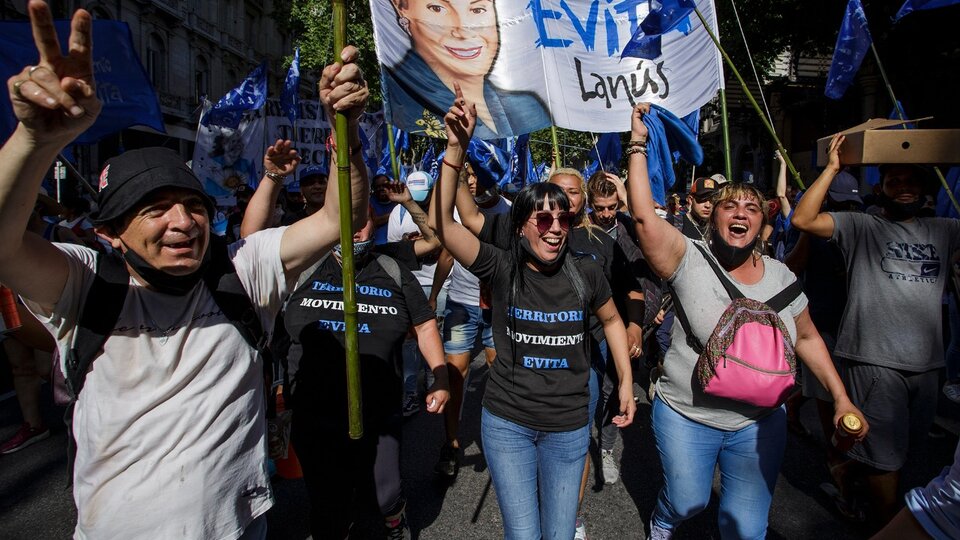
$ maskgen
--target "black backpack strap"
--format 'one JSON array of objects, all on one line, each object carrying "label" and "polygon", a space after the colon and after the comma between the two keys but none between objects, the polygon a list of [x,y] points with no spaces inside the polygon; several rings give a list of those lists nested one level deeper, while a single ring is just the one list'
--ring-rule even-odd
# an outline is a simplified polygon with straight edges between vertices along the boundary
[{"label": "black backpack strap", "polygon": [[772,297],[765,303],[775,312],[779,313],[797,298],[803,291],[799,280],[794,279],[794,281],[783,290]]},{"label": "black backpack strap", "polygon": [[592,364],[591,349],[590,319],[591,317],[588,295],[582,274],[576,264],[577,258],[569,254],[563,258],[562,269],[570,282],[574,290],[583,311],[583,331],[584,337],[583,341],[587,361]]},{"label": "black backpack strap", "polygon": [[106,255],[100,253],[97,257],[96,277],[84,301],[84,306],[76,330],[75,338],[64,362],[65,368],[64,378],[72,398],[76,399],[83,387],[86,375],[115,326],[125,301],[129,283],[129,274],[122,258],[114,254]]},{"label": "black backpack strap", "polygon": [[732,300],[745,297],[742,293],[730,280],[719,266],[712,256],[705,247],[698,243],[694,242],[693,244],[702,254],[720,281],[729,296]]},{"label": "black backpack strap", "polygon": [[129,286],[129,274],[122,258],[115,254],[98,254],[94,281],[84,300],[84,305],[76,328],[73,342],[64,360],[64,380],[70,400],[64,413],[64,422],[67,429],[67,486],[72,485],[76,451],[76,443],[72,427],[72,421],[75,404],[84,384],[86,376],[94,360],[100,353],[105,342],[115,327],[126,298]]},{"label": "black backpack strap", "polygon": [[266,334],[252,303],[237,275],[236,270],[228,255],[226,240],[220,237],[213,235],[210,242],[211,260],[203,278],[206,286],[213,296],[217,305],[238,330],[247,342],[259,352],[264,355],[267,361]]}]

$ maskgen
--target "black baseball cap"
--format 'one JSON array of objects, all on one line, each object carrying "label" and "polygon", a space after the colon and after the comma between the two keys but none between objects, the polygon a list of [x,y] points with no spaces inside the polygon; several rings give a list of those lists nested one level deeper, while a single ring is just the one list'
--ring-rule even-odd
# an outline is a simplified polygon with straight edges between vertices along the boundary
[{"label": "black baseball cap", "polygon": [[711,197],[718,187],[717,181],[715,179],[708,177],[702,177],[696,179],[691,186],[689,193],[696,200],[699,202],[705,201]]},{"label": "black baseball cap", "polygon": [[214,216],[214,206],[212,200],[206,195],[198,178],[175,151],[162,147],[152,147],[128,151],[108,160],[100,175],[98,196],[97,200],[98,210],[89,217],[95,225],[105,224],[123,216],[132,209],[151,192],[164,188],[180,188],[195,191],[202,195],[209,216]]}]

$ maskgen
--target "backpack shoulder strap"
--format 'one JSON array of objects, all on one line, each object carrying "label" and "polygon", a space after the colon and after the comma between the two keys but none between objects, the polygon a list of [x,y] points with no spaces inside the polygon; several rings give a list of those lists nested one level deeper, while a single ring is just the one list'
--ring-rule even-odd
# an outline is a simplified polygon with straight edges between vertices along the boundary
[{"label": "backpack shoulder strap", "polygon": [[234,325],[252,347],[263,353],[266,345],[266,334],[252,303],[241,283],[234,266],[228,255],[226,241],[221,237],[212,235],[209,249],[211,249],[211,261],[203,277],[206,286],[213,296],[217,305]]},{"label": "backpack shoulder strap", "polygon": [[745,297],[742,293],[730,280],[719,266],[712,256],[705,247],[695,241],[693,245],[701,252],[713,271],[720,281],[731,300]]},{"label": "backpack shoulder strap", "polygon": [[64,378],[71,396],[75,400],[82,389],[86,375],[115,326],[127,296],[129,281],[129,274],[121,257],[114,254],[98,254],[94,281],[86,297],[76,330],[75,338],[64,362],[65,368]]},{"label": "backpack shoulder strap", "polygon": [[766,303],[773,311],[778,313],[799,297],[802,292],[802,288],[799,280],[794,279],[794,281],[784,289],[769,299]]},{"label": "backpack shoulder strap", "polygon": [[397,285],[398,287],[402,289],[402,284],[401,273],[398,262],[392,258],[383,254],[376,254],[376,259],[380,265],[393,280]]}]

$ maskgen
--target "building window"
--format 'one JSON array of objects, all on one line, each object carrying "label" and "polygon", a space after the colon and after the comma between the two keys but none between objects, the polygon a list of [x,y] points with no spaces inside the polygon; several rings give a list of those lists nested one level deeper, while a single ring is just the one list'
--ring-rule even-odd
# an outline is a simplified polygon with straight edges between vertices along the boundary
[{"label": "building window", "polygon": [[148,74],[156,89],[163,91],[167,90],[166,72],[166,59],[167,57],[165,44],[159,35],[154,33],[149,36],[146,54],[146,67]]},{"label": "building window", "polygon": [[198,104],[205,95],[209,100],[210,86],[210,69],[207,61],[203,56],[198,56],[196,60],[194,76],[194,95]]}]

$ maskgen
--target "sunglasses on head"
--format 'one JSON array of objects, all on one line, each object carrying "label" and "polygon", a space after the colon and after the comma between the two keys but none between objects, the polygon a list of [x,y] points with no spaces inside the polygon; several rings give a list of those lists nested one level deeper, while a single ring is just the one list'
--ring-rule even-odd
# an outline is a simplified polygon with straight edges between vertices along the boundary
[{"label": "sunglasses on head", "polygon": [[558,213],[556,217],[549,212],[542,211],[534,214],[533,218],[535,221],[538,232],[542,235],[549,231],[553,224],[554,220],[558,222],[561,229],[565,232],[569,230],[571,222],[574,216],[573,212],[566,211]]}]

